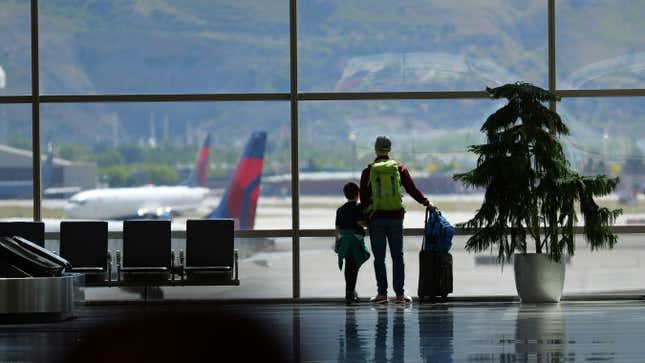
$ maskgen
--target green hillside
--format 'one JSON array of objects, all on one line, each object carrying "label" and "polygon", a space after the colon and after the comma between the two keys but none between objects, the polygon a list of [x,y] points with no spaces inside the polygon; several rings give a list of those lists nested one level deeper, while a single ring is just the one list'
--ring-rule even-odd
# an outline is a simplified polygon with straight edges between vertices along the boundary
[{"label": "green hillside", "polygon": [[[40,40],[41,92],[47,94],[198,93],[289,92],[289,42],[288,1],[140,0],[89,1],[49,0],[40,2]],[[411,0],[398,2],[380,0],[364,1],[312,0],[299,2],[298,17],[299,86],[301,91],[385,91],[482,90],[486,87],[521,80],[547,87],[546,1],[474,0],[456,2]],[[288,160],[289,111],[287,102],[237,103],[56,104],[42,106],[42,139],[58,144],[71,143],[97,147],[146,144],[153,131],[158,143],[196,144],[207,131],[214,134],[215,143],[236,149],[252,129],[266,129],[281,159]],[[458,153],[479,139],[478,126],[498,105],[488,100],[443,101],[301,102],[300,113],[302,155],[318,156],[347,146],[347,135],[356,133],[358,150],[368,155],[372,136],[383,133],[393,134],[405,148],[398,149],[412,157],[442,157],[443,153]],[[606,1],[558,1],[558,82],[594,88],[620,87],[639,88],[645,84],[644,72],[638,66],[640,52],[645,51],[640,16],[645,8],[643,1],[626,1],[621,7]],[[563,103],[567,123],[577,132],[575,148],[585,155],[598,150],[599,139],[608,132],[615,141],[643,138],[642,117],[645,106],[641,99],[607,100],[580,99]],[[7,75],[7,85],[0,95],[30,94],[29,0],[6,0],[0,3],[0,63]],[[28,106],[1,106],[0,142],[30,135],[30,110]],[[318,163],[333,168],[332,160]]]}]

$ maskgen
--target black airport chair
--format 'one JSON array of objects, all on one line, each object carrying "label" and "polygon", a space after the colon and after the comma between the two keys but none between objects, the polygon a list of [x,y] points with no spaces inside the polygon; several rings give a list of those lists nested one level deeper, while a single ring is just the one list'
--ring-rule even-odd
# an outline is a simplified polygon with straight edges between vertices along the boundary
[{"label": "black airport chair", "polygon": [[237,280],[237,252],[234,248],[234,221],[230,219],[202,219],[198,220],[187,220],[186,228],[186,258],[184,263],[182,254],[180,250],[180,262],[184,267],[185,276],[189,280]]},{"label": "black airport chair", "polygon": [[72,264],[72,272],[77,272],[85,274],[86,283],[93,284],[109,283],[111,279],[111,251],[108,250],[108,223],[105,221],[64,221],[60,223],[60,246],[59,251],[60,255]]},{"label": "black airport chair", "polygon": [[122,260],[117,250],[117,279],[127,281],[138,281],[147,283],[167,281],[173,271],[173,257],[171,253],[171,224],[169,220],[125,220],[123,224],[123,253]]},{"label": "black airport chair", "polygon": [[44,222],[36,221],[22,221],[18,222],[0,222],[0,237],[6,237],[19,236],[41,247],[45,245],[45,240],[44,236],[45,228]]}]

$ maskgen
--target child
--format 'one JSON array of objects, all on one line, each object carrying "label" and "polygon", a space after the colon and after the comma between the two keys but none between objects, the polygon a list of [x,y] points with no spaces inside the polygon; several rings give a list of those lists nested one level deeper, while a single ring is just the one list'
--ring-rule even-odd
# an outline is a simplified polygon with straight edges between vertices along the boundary
[{"label": "child", "polygon": [[336,230],[336,239],[335,250],[338,255],[338,261],[339,269],[342,269],[344,258],[345,262],[345,269],[346,291],[345,298],[347,303],[351,304],[359,301],[357,294],[355,290],[358,271],[361,265],[370,258],[370,254],[363,240],[364,234],[363,226],[365,223],[365,218],[361,208],[358,203],[359,187],[356,183],[350,182],[343,187],[343,192],[348,201],[337,209],[335,222]]}]

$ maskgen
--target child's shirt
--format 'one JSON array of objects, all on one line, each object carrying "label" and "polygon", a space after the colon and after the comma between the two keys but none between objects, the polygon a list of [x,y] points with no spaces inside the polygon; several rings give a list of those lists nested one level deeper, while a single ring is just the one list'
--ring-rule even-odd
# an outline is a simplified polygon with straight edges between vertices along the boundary
[{"label": "child's shirt", "polygon": [[364,228],[357,223],[360,221],[364,221],[365,217],[362,210],[360,206],[357,202],[353,201],[347,202],[337,209],[336,214],[336,218],[335,225],[340,229],[345,229],[354,230],[363,237],[364,235]]}]

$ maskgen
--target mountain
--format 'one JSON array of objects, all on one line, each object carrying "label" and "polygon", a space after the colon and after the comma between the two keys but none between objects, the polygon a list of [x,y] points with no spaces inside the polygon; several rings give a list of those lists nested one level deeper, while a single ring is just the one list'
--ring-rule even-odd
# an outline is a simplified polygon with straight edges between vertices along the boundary
[{"label": "mountain", "polygon": [[[40,43],[41,93],[46,94],[92,94],[289,92],[289,1],[247,0],[111,0],[49,0],[40,2]],[[300,91],[308,92],[331,91],[387,91],[478,90],[508,82],[523,80],[547,87],[546,1],[468,0],[457,2],[416,0],[397,2],[382,0],[360,1],[312,0],[298,2],[298,63]],[[288,102],[242,103],[198,103],[78,104],[49,104],[41,106],[43,137],[61,142],[124,144],[145,141],[153,133],[183,142],[199,142],[197,135],[216,130],[215,142],[227,144],[256,128],[284,134],[289,125]],[[348,134],[358,133],[359,150],[369,150],[372,135],[393,133],[413,152],[437,152],[442,140],[447,151],[459,151],[479,139],[478,126],[498,105],[487,100],[436,101],[302,102],[300,108],[301,134],[305,145],[333,147],[347,144]],[[599,1],[558,1],[558,79],[561,83],[604,88],[603,80],[617,87],[642,88],[644,75],[638,57],[619,58],[642,50],[640,17],[645,5],[634,1],[625,7]],[[0,5],[0,66],[6,71],[6,86],[1,95],[30,94],[29,1],[7,0]],[[643,134],[639,117],[645,110],[642,100],[612,101],[580,100],[566,103],[568,122],[585,134],[584,142],[592,144],[604,135],[608,119],[617,117],[621,125],[610,134],[634,137],[634,133]],[[30,136],[30,109],[24,106],[2,106],[0,117],[6,119],[6,132]],[[608,62],[600,71],[592,66]],[[592,27],[587,19],[598,19]],[[626,70],[613,71],[622,64]]]}]

